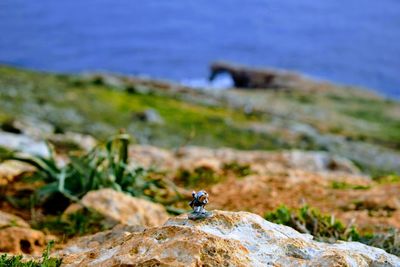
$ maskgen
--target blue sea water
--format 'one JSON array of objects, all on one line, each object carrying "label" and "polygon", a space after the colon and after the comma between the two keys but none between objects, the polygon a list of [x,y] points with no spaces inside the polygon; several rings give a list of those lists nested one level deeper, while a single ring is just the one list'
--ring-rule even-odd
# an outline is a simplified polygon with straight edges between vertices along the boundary
[{"label": "blue sea water", "polygon": [[387,96],[400,98],[400,0],[369,1],[365,0],[211,0],[194,1],[172,0],[68,0],[64,1],[46,0],[0,0],[0,63],[49,71],[76,72],[91,70],[102,70],[147,76],[178,81],[195,81],[207,78],[209,62],[220,59],[255,66],[288,69],[343,84],[349,84],[372,88]]}]

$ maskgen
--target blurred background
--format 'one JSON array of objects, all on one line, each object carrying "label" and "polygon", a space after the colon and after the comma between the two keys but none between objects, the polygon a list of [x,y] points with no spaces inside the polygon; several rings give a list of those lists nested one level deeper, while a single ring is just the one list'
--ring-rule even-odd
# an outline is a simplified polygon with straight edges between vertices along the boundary
[{"label": "blurred background", "polygon": [[[0,252],[38,254],[45,249],[46,240],[55,239],[57,248],[66,247],[69,239],[109,229],[116,225],[149,227],[162,225],[168,217],[188,212],[193,190],[207,190],[210,197],[209,209],[252,212],[272,222],[288,225],[303,233],[310,233],[319,241],[358,241],[400,256],[400,0],[363,1],[359,0],[206,0],[200,1],[64,0],[0,0]],[[193,256],[192,243],[175,235],[175,230],[156,242],[166,256],[147,261],[159,263],[161,258],[175,259],[179,255],[198,261],[202,256]],[[307,263],[308,248],[276,241],[285,257]],[[349,254],[332,254],[335,260],[362,260],[368,256],[385,260],[366,247],[363,256],[357,256],[351,244]],[[265,230],[248,224],[248,219],[234,224],[242,232]],[[177,240],[177,253],[171,254],[162,247],[166,239]],[[105,254],[89,253],[87,259],[95,264]],[[181,254],[181,241],[192,250]],[[85,203],[85,208],[76,209],[76,202]],[[4,266],[5,257],[0,257],[0,266]],[[127,259],[134,261],[138,259],[128,254]],[[10,245],[2,245],[9,240],[16,240]],[[26,236],[16,235],[14,231],[23,232]]]},{"label": "blurred background", "polygon": [[245,2],[236,0],[202,1],[142,1],[80,0],[60,1],[45,0],[38,2],[24,0],[3,0],[0,4],[0,63],[49,71],[70,72],[101,70],[160,78],[197,86],[205,86],[209,62],[216,60],[226,60],[251,66],[270,67],[293,70],[314,77],[339,83],[371,88],[386,96],[400,98],[400,2],[396,0],[368,1],[354,0],[341,1],[285,0],[249,0]]}]

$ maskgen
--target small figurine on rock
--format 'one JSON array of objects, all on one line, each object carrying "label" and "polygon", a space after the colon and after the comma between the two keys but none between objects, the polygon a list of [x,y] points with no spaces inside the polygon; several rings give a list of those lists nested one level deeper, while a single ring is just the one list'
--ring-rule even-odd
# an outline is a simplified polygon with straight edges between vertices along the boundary
[{"label": "small figurine on rock", "polygon": [[210,217],[212,214],[211,212],[207,212],[204,207],[208,204],[208,194],[206,191],[202,190],[198,192],[193,191],[192,193],[193,199],[189,204],[192,209],[193,209],[192,213],[189,214],[188,218],[194,220]]}]

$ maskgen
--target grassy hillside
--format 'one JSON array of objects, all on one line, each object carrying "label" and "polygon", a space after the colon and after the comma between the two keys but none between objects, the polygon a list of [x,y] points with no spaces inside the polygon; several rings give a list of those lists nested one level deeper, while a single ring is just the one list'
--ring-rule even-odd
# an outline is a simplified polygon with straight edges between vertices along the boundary
[{"label": "grassy hillside", "polygon": [[[399,162],[400,158],[400,103],[384,99],[367,91],[310,82],[308,89],[298,90],[231,90],[222,92],[196,91],[165,83],[111,75],[62,75],[41,73],[2,66],[0,70],[0,122],[33,118],[53,124],[58,132],[72,131],[90,134],[102,140],[122,128],[134,135],[139,143],[147,143],[167,147],[177,147],[186,144],[216,147],[226,146],[243,149],[257,149],[266,150],[296,148],[310,150],[326,150],[350,158],[368,171],[400,172]],[[140,119],[140,115],[147,109],[153,109],[162,117],[163,123],[150,123]]]}]

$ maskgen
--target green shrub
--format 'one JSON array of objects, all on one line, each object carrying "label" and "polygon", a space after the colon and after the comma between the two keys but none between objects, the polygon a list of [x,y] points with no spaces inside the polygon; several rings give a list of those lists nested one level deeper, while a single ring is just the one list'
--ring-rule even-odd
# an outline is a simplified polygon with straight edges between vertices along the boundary
[{"label": "green shrub", "polygon": [[249,164],[241,164],[237,162],[232,162],[228,163],[224,163],[223,168],[224,171],[227,172],[232,172],[238,177],[244,177],[249,175],[253,173],[253,172]]},{"label": "green shrub", "polygon": [[392,174],[391,175],[379,176],[373,179],[379,183],[383,183],[381,184],[388,183],[399,183],[400,181],[400,175]]},{"label": "green shrub", "polygon": [[331,185],[332,188],[335,189],[342,189],[347,190],[345,189],[362,190],[366,190],[370,189],[370,186],[366,185],[367,186],[362,185],[358,185],[350,184],[345,182],[337,181],[333,181]]},{"label": "green shrub", "polygon": [[190,188],[197,187],[208,186],[214,184],[215,184],[223,180],[223,176],[222,178],[216,171],[211,168],[205,167],[201,166],[203,167],[198,167],[191,171],[185,169],[181,169],[176,176],[177,180],[182,182],[183,183],[185,187],[192,187]]},{"label": "green shrub", "polygon": [[22,255],[14,256],[10,256],[6,254],[1,255],[0,258],[0,267],[56,267],[61,266],[62,260],[63,259],[49,257],[50,251],[53,245],[53,242],[50,242],[45,250],[42,255],[42,259],[37,261],[33,260],[26,261],[24,260]]}]

